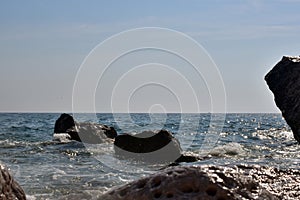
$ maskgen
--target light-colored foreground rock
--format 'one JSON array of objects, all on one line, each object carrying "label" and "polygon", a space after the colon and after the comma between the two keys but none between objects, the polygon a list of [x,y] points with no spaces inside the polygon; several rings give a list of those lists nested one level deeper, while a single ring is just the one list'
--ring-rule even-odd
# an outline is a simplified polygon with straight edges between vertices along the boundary
[{"label": "light-colored foreground rock", "polygon": [[0,163],[0,200],[26,200],[26,196],[25,193],[18,183],[16,182],[10,174],[8,170],[4,165]]},{"label": "light-colored foreground rock", "polygon": [[101,200],[140,200],[165,199],[191,199],[198,200],[202,199],[209,200],[244,199],[300,199],[300,179],[299,172],[293,170],[283,171],[268,167],[251,166],[241,165],[242,166],[226,167],[208,166],[186,167],[178,167],[170,168],[146,178],[141,179],[127,184],[123,186],[114,188],[102,196]]},{"label": "light-colored foreground rock", "polygon": [[265,77],[265,79],[270,89],[273,93],[275,102],[277,106],[281,111],[283,116],[288,124],[291,128],[293,132],[295,139],[300,143],[300,56],[294,57],[284,56],[281,61],[276,64],[273,68]]}]

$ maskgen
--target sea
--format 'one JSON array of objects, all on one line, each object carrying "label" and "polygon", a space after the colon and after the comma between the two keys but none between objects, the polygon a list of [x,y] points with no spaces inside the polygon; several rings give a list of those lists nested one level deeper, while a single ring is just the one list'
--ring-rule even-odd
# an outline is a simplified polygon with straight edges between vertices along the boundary
[{"label": "sea", "polygon": [[[168,167],[167,164],[152,164],[130,160],[121,160],[115,156],[112,142],[107,142],[100,144],[89,145],[74,141],[65,140],[54,137],[53,131],[55,122],[62,113],[0,113],[0,142],[1,162],[6,164],[14,177],[24,190],[29,200],[44,199],[99,199],[101,195],[112,188],[149,175]],[[114,127],[119,134],[128,133],[134,134],[147,130],[156,130],[165,129],[173,133],[174,137],[178,139],[184,152],[190,153],[205,158],[196,162],[190,163],[183,163],[179,165],[233,165],[242,164],[271,166],[283,169],[300,169],[300,147],[295,140],[289,127],[279,113],[238,113],[220,114],[202,113],[198,114],[180,113],[108,113],[86,114],[74,114],[75,120],[79,122],[90,122],[103,124]]]}]

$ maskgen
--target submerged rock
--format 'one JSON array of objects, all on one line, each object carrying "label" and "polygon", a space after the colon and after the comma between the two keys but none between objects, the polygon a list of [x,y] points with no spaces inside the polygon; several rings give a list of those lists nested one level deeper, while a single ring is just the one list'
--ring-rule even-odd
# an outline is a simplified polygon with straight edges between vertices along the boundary
[{"label": "submerged rock", "polygon": [[25,193],[21,187],[14,179],[11,175],[8,170],[4,165],[0,163],[0,199],[3,200],[16,200],[14,199],[21,200],[26,200],[26,196]]},{"label": "submerged rock", "polygon": [[114,144],[115,154],[123,158],[129,159],[140,160],[145,162],[156,163],[162,163],[183,162],[194,162],[200,159],[192,155],[188,155],[182,154],[182,150],[179,141],[173,136],[171,132],[164,130],[158,131],[145,131],[141,133],[134,135],[127,134],[119,135],[115,138]]},{"label": "submerged rock", "polygon": [[167,199],[205,199],[209,200],[254,199],[270,199],[274,200],[279,199],[297,199],[300,197],[299,172],[294,170],[282,171],[275,168],[269,167],[249,166],[245,165],[235,166],[216,166],[204,165],[206,166],[188,167],[173,167],[148,177],[137,180],[119,187],[114,188],[103,195],[100,199],[105,200],[143,200],[158,199],[162,200]]},{"label": "submerged rock", "polygon": [[69,137],[68,139],[93,144],[102,143],[107,140],[115,138],[117,135],[117,133],[113,127],[106,126],[106,125],[91,123],[79,123],[75,122],[72,116],[64,113],[57,119],[55,124],[54,131],[56,135],[61,133],[63,134],[67,133]]},{"label": "submerged rock", "polygon": [[271,91],[273,92],[276,105],[281,110],[282,114],[286,121],[293,131],[294,137],[300,143],[300,57],[290,57],[284,56],[280,62],[276,64],[272,70],[264,77]]}]

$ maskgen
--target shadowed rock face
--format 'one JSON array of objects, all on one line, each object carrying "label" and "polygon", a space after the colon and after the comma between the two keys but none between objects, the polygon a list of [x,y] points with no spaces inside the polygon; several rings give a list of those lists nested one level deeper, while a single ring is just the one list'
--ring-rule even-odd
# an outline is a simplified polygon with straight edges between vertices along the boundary
[{"label": "shadowed rock face", "polygon": [[288,57],[284,56],[280,62],[276,64],[272,70],[264,77],[270,89],[273,93],[275,102],[277,106],[281,111],[284,118],[293,131],[294,137],[300,143],[300,57]]},{"label": "shadowed rock face", "polygon": [[181,153],[181,149],[178,140],[173,137],[171,133],[165,130],[160,130],[159,132],[147,131],[134,135],[135,136],[128,134],[120,135],[115,138],[115,140],[114,144],[121,149],[135,153],[147,153],[159,150],[160,149],[167,145],[172,141],[173,145],[179,154]]},{"label": "shadowed rock face", "polygon": [[161,130],[159,131],[145,131],[141,133],[134,135],[126,134],[122,135],[118,135],[115,139],[114,143],[114,147],[116,155],[126,159],[127,158],[146,162],[155,163],[162,163],[185,162],[194,162],[200,159],[196,157],[191,155],[183,155],[179,142],[176,138],[173,137],[172,133],[165,130]]},{"label": "shadowed rock face", "polygon": [[70,137],[71,140],[74,140],[87,143],[94,144],[101,143],[105,141],[109,138],[114,139],[117,135],[117,133],[113,127],[109,127],[105,125],[92,123],[79,123],[75,122],[72,116],[64,113],[57,119],[55,125],[54,129],[54,133],[68,133]]},{"label": "shadowed rock face", "polygon": [[64,113],[56,120],[54,129],[54,133],[65,133],[70,129],[74,127],[75,127],[75,122],[72,116],[68,114]]},{"label": "shadowed rock face", "polygon": [[104,200],[148,200],[156,199],[160,200],[171,199],[196,199],[215,200],[248,199],[297,199],[300,197],[299,172],[291,170],[287,171],[281,171],[274,168],[266,167],[251,166],[241,165],[242,166],[226,167],[209,166],[189,167],[177,167],[171,168],[153,175],[149,177],[134,181],[123,186],[115,188],[109,191],[100,198]]},{"label": "shadowed rock face", "polygon": [[0,163],[0,199],[3,200],[16,200],[14,199],[21,200],[26,200],[26,196],[23,190],[20,186],[13,178],[10,174],[8,170],[4,165]]}]

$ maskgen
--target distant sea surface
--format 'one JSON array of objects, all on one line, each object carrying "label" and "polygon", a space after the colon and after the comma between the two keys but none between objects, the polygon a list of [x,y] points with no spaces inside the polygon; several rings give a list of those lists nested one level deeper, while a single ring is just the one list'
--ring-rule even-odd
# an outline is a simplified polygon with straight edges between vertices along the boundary
[{"label": "distant sea surface", "polygon": [[[113,144],[109,143],[89,146],[75,141],[63,142],[55,141],[53,136],[54,124],[60,113],[0,113],[0,143],[1,161],[7,165],[16,179],[24,189],[29,199],[95,199],[112,187],[117,186],[153,173],[167,166],[158,166],[141,163],[120,160],[114,156]],[[280,114],[249,114],[245,113],[227,114],[225,120],[218,122],[220,124],[212,124],[212,114],[148,114],[144,113],[120,114],[99,113],[95,116],[91,114],[75,114],[77,122],[94,122],[114,126],[119,134],[126,133],[136,133],[146,130],[154,130],[165,129],[174,133],[174,137],[178,138],[183,150],[189,152],[210,158],[192,163],[184,163],[180,165],[201,165],[205,164],[232,165],[243,163],[272,166],[283,169],[289,168],[300,169],[300,147],[296,142],[290,129]],[[207,140],[209,129],[215,125],[222,131],[214,133],[213,137]]]}]

